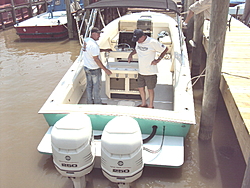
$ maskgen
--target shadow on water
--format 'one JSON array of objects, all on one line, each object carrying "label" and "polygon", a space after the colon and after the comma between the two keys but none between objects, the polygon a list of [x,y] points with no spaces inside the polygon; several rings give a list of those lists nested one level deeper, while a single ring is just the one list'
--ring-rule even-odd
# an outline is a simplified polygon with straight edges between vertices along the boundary
[{"label": "shadow on water", "polygon": [[52,185],[59,180],[60,182],[60,187],[63,188],[73,188],[73,184],[71,180],[69,178],[61,176],[61,175],[56,169],[53,162],[53,158],[52,155],[45,155],[44,153],[38,163],[39,168],[41,168],[46,176],[52,176],[54,180],[52,182],[51,180],[51,185]]},{"label": "shadow on water", "polygon": [[149,166],[145,167],[143,173],[143,177],[158,178],[168,178],[173,180],[174,178],[175,180],[181,178],[182,172],[182,168],[165,168],[151,167],[147,167]]},{"label": "shadow on water", "polygon": [[[198,140],[199,169],[200,175],[206,179],[215,180],[219,178],[221,182],[221,188],[240,188],[242,183],[245,171],[246,165],[233,126],[222,96],[219,92],[218,103],[216,113],[215,123],[213,127],[213,136],[211,141],[204,141]],[[202,89],[195,89],[194,94],[196,102],[202,105],[202,97],[203,93]]]},{"label": "shadow on water", "polygon": [[242,183],[246,166],[245,161],[242,154],[234,129],[228,113],[225,104],[221,95],[219,95],[216,121],[214,128],[213,140],[215,151],[216,157],[218,162],[220,173],[223,188],[240,188]]},{"label": "shadow on water", "polygon": [[39,162],[38,161],[38,165],[45,173],[46,174],[52,174],[57,173],[57,172],[54,166],[53,161],[52,155],[42,155],[42,156]]},{"label": "shadow on water", "polygon": [[72,41],[68,38],[56,39],[46,39],[48,40],[44,39],[30,39],[26,40],[18,38],[17,37],[14,41],[14,42],[19,43],[39,43],[37,42],[42,43],[49,43],[62,42],[62,44],[67,44],[65,43]]},{"label": "shadow on water", "polygon": [[145,167],[143,171],[143,173],[139,180],[138,180],[133,184],[132,185],[133,188],[139,187],[143,187],[146,185],[151,188],[151,187],[164,188],[167,186],[169,186],[175,184],[182,179],[183,168],[165,168],[149,167]]},{"label": "shadow on water", "polygon": [[199,158],[200,174],[205,178],[210,179],[214,179],[216,176],[216,164],[213,149],[212,143],[210,142],[203,141],[199,140],[198,142],[199,150]]}]

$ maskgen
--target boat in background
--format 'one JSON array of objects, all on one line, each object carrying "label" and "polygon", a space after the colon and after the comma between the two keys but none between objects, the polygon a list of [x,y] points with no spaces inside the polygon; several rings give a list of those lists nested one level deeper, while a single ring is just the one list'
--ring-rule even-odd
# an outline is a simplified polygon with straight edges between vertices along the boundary
[{"label": "boat in background", "polygon": [[17,24],[13,26],[16,30],[18,36],[19,35],[20,39],[31,40],[47,40],[62,39],[67,37],[68,35],[67,24],[67,19],[66,6],[64,2],[64,0],[52,0],[52,1],[48,3],[48,11],[26,20]]},{"label": "boat in background", "polygon": [[[33,4],[28,1],[29,0],[17,0],[13,1],[9,0],[0,0],[0,28],[5,29],[6,27],[13,26],[16,22],[25,20],[32,16],[32,14],[31,14],[33,7],[34,9],[36,8],[31,5]],[[45,2],[41,2],[41,4],[45,4]]]},{"label": "boat in background", "polygon": [[233,7],[237,5],[245,3],[245,0],[230,0],[229,5],[231,7]]},{"label": "boat in background", "polygon": [[[195,124],[195,114],[190,69],[185,41],[181,26],[181,18],[176,4],[171,0],[158,0],[154,1],[148,0],[102,0],[85,7],[86,13],[91,10],[89,22],[87,23],[85,36],[89,36],[91,28],[95,26],[97,15],[105,8],[118,10],[123,7],[130,12],[112,21],[105,26],[98,42],[101,49],[113,49],[108,53],[101,53],[101,61],[113,72],[110,76],[102,74],[102,101],[108,105],[94,104],[86,104],[86,77],[83,64],[79,56],[66,73],[39,111],[45,118],[49,127],[37,149],[41,154],[52,154],[55,167],[63,176],[70,177],[76,187],[85,187],[80,185],[86,174],[90,173],[93,167],[102,168],[104,176],[121,187],[129,187],[129,183],[133,182],[141,176],[144,166],[180,168],[184,162],[185,138],[189,131],[191,125]],[[128,63],[128,56],[135,47],[136,43],[132,42],[133,31],[138,28],[142,29],[144,33],[159,41],[168,47],[168,52],[158,65],[158,78],[155,95],[154,109],[137,107],[141,103],[140,96],[137,86],[138,68],[138,56],[134,56],[133,62]],[[156,60],[160,54],[156,54]]]},{"label": "boat in background", "polygon": [[236,6],[229,7],[229,14],[231,15],[235,15],[237,19],[238,16],[242,16],[244,14],[245,4],[246,3],[242,3],[240,4],[234,5]]}]

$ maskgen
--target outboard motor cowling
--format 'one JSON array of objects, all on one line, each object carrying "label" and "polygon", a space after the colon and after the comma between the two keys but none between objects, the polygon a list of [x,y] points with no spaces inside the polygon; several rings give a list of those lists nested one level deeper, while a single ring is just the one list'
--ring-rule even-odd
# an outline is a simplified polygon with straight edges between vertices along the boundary
[{"label": "outboard motor cowling", "polygon": [[107,123],[103,131],[101,142],[101,166],[104,176],[112,182],[117,183],[119,187],[129,187],[129,183],[133,182],[141,176],[142,172],[144,166],[142,156],[142,138],[140,128],[138,122],[134,119],[130,117],[125,117],[116,117]]},{"label": "outboard motor cowling", "polygon": [[[95,150],[93,142],[93,138],[91,120],[86,114],[82,113],[72,113],[67,115],[61,119],[57,121],[52,129],[51,136],[53,159],[54,165],[61,175],[71,178],[76,188],[77,187],[84,187],[85,182],[85,175],[91,172],[94,166]],[[84,182],[78,182],[82,179]],[[75,184],[81,184],[80,186]]]}]

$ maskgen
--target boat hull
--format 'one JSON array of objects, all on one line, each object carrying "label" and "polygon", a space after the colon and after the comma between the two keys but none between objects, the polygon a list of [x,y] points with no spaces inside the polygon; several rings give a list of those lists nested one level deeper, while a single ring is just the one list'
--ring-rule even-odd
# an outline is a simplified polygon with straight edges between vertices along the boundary
[{"label": "boat hull", "polygon": [[[163,128],[164,126],[166,130],[164,134],[167,136],[173,136],[186,137],[187,134],[190,128],[191,124],[178,121],[174,122],[175,121],[168,121],[152,119],[151,120],[146,118],[135,118],[139,125],[141,130],[142,134],[150,134],[152,131],[152,126],[155,125],[158,127],[156,134],[157,135],[162,135],[163,133]],[[92,124],[93,130],[98,130],[102,131],[106,125],[109,121],[116,117],[116,116],[96,114],[88,114],[91,120]],[[47,122],[50,126],[53,126],[58,120],[67,115],[68,114],[57,114],[51,113],[53,114],[43,114]],[[78,112],[80,111],[79,109]]]},{"label": "boat hull", "polygon": [[[101,49],[113,49],[105,58],[105,54],[101,54],[101,58],[104,64],[111,69],[113,74],[108,77],[103,74],[101,94],[103,102],[108,105],[94,104],[87,104],[86,95],[86,76],[84,70],[84,64],[79,56],[68,70],[39,112],[44,116],[47,122],[50,127],[38,147],[39,153],[51,154],[51,140],[50,131],[58,120],[71,113],[84,113],[90,117],[95,136],[100,136],[106,125],[114,118],[118,116],[125,116],[133,118],[138,122],[143,138],[148,138],[153,132],[153,126],[157,126],[156,132],[151,140],[143,145],[150,150],[161,151],[157,153],[145,151],[143,153],[144,164],[149,166],[166,167],[180,167],[184,161],[184,141],[191,125],[195,124],[195,119],[193,98],[190,74],[190,70],[185,43],[177,23],[173,18],[165,14],[150,12],[143,12],[130,14],[114,20],[103,28],[103,32],[98,42]],[[136,89],[138,89],[133,87],[137,77],[137,65],[132,67],[133,61],[129,66],[127,58],[132,49],[126,50],[116,48],[119,43],[125,43],[132,47],[134,46],[130,42],[133,31],[139,25],[147,29],[149,24],[151,37],[157,39],[160,32],[164,31],[169,34],[161,39],[168,48],[168,53],[158,66],[158,80],[155,92],[154,109],[136,107],[141,103],[140,99],[136,100],[134,96],[139,95]],[[101,145],[101,140],[96,138],[94,142],[96,146],[96,156],[95,163],[97,167],[100,167]],[[117,98],[109,93],[119,95]],[[134,56],[135,63],[138,57]],[[159,54],[155,54],[157,59]]]},{"label": "boat hull", "polygon": [[55,26],[32,26],[16,27],[17,36],[18,34],[21,40],[22,39],[26,39],[24,40],[31,39],[47,39],[45,40],[54,39],[62,39],[67,37],[68,36],[68,32],[66,27],[63,25],[57,25]]},{"label": "boat hull", "polygon": [[14,26],[18,35],[19,35],[20,39],[25,39],[25,40],[29,39],[36,40],[34,39],[41,40],[49,40],[60,39],[64,38],[68,36],[68,31],[66,26],[67,24],[67,16],[66,11],[56,11],[54,12],[48,12],[38,15],[15,25]]}]

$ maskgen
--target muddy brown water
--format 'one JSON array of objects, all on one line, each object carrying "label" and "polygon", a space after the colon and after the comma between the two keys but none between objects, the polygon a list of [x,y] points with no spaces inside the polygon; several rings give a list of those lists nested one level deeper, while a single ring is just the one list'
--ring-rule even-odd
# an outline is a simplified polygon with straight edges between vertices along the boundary
[{"label": "muddy brown water", "polygon": [[[38,154],[37,147],[48,127],[46,122],[42,115],[37,113],[45,101],[76,58],[79,54],[80,46],[78,40],[68,40],[40,42],[32,42],[20,41],[13,28],[0,32],[0,188],[72,188],[73,184],[69,179],[61,176],[54,168],[51,155]],[[217,111],[216,122],[214,126],[213,138],[212,142],[206,143],[199,141],[198,136],[200,112],[201,112],[201,94],[200,90],[194,90],[196,102],[195,104],[197,121],[197,125],[193,125],[185,140],[185,164],[180,168],[163,168],[145,167],[141,178],[132,184],[132,188],[240,188],[243,179],[245,168],[245,163],[229,117],[222,99],[220,98]],[[114,188],[117,186],[107,180],[99,169],[94,169],[87,177],[87,188]]]}]

